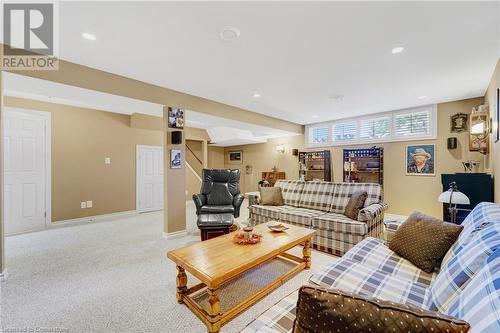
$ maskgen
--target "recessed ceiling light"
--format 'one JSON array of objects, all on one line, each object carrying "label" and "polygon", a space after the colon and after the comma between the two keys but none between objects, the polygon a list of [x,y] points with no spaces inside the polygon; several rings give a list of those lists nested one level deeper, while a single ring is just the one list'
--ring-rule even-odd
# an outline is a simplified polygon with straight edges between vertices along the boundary
[{"label": "recessed ceiling light", "polygon": [[96,36],[90,33],[86,32],[82,33],[81,36],[85,39],[89,40],[94,41],[97,39]]},{"label": "recessed ceiling light", "polygon": [[424,99],[428,97],[426,95],[422,95],[417,97],[419,98],[417,99]]},{"label": "recessed ceiling light", "polygon": [[313,120],[314,119],[317,119],[318,117],[318,115],[312,115]]},{"label": "recessed ceiling light", "polygon": [[337,95],[332,96],[332,100],[333,99],[338,102],[339,102],[343,101],[344,97],[345,96],[341,94],[337,94]]},{"label": "recessed ceiling light", "polygon": [[234,40],[240,37],[240,31],[234,27],[228,26],[226,26],[222,28],[219,34],[221,39],[228,41]]},{"label": "recessed ceiling light", "polygon": [[254,98],[260,98],[261,96],[261,94],[259,93],[255,93],[251,96]]},{"label": "recessed ceiling light", "polygon": [[396,54],[400,53],[404,51],[404,47],[400,46],[401,47],[396,47],[391,50],[392,54]]}]

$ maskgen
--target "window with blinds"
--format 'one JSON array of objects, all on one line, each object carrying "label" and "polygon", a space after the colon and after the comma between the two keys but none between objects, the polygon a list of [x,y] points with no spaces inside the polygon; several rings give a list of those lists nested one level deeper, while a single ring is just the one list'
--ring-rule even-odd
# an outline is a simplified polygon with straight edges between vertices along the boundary
[{"label": "window with blinds", "polygon": [[376,118],[368,119],[364,119],[360,121],[360,139],[381,139],[386,138],[390,136],[390,117],[385,117]]},{"label": "window with blinds", "polygon": [[401,137],[417,135],[426,134],[430,133],[430,118],[431,116],[429,111],[424,111],[422,112],[416,112],[399,114],[395,115],[395,136],[399,136]]},{"label": "window with blinds", "polygon": [[356,138],[357,126],[355,122],[352,122],[348,123],[342,123],[334,124],[333,129],[333,141],[351,141],[355,139]]},{"label": "window with blinds", "polygon": [[305,141],[306,146],[314,147],[321,146],[336,146],[358,144],[405,141],[435,139],[437,136],[437,105],[429,105],[415,108],[381,113],[370,116],[351,118],[328,122],[306,125],[307,134]]},{"label": "window with blinds", "polygon": [[312,128],[309,130],[310,136],[310,143],[315,144],[325,144],[329,142],[329,126],[326,126],[322,127],[316,127]]}]

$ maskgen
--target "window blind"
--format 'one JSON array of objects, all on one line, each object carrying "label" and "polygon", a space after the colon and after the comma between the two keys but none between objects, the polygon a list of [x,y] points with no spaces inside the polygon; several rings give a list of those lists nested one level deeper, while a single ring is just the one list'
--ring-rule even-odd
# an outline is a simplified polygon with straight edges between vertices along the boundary
[{"label": "window blind", "polygon": [[419,112],[398,114],[395,117],[395,136],[408,136],[422,134],[426,134],[430,132],[430,111]]},{"label": "window blind", "polygon": [[355,139],[356,138],[357,126],[355,122],[351,122],[349,123],[343,123],[335,124],[333,127],[333,140],[336,141],[350,141]]},{"label": "window blind", "polygon": [[379,139],[388,137],[390,134],[390,117],[382,117],[380,118],[364,119],[360,121],[360,139]]},{"label": "window blind", "polygon": [[310,129],[310,142],[314,144],[324,144],[328,143],[329,139],[329,128],[330,127],[327,126],[323,127],[315,127]]}]

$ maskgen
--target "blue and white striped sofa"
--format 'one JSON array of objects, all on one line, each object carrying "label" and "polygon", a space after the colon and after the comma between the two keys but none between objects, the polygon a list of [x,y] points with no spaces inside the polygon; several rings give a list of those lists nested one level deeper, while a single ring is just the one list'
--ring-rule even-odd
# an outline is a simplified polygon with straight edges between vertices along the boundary
[{"label": "blue and white striped sofa", "polygon": [[[491,203],[480,203],[470,214],[462,224],[464,228],[455,244],[451,247],[444,258],[439,271],[431,274],[424,272],[389,249],[381,240],[369,237],[362,241],[322,272],[311,276],[310,283],[324,288],[335,289],[408,305],[415,308],[434,311],[467,321],[471,326],[470,333],[500,333],[500,205]],[[280,301],[247,326],[242,332],[291,332],[293,325],[298,294],[296,291]]]},{"label": "blue and white striped sofa", "polygon": [[[365,238],[369,236],[379,237],[383,230],[383,222],[384,212],[389,207],[382,202],[383,196],[382,188],[379,184],[367,183],[338,183],[319,181],[278,180],[275,185],[281,188],[285,206],[274,206],[254,205],[250,207],[250,220],[253,225],[273,220],[277,220],[287,223],[307,227],[313,227],[318,230],[312,241],[313,248],[325,252],[341,256]],[[352,194],[357,191],[366,191],[368,195],[364,207],[360,212],[356,221],[343,215],[346,206]]]}]

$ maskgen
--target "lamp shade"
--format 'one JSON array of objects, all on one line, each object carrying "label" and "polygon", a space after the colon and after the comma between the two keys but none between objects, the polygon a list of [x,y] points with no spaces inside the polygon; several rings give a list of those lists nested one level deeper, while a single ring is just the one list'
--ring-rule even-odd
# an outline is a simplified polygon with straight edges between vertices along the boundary
[{"label": "lamp shade", "polygon": [[470,200],[469,199],[465,194],[459,191],[455,191],[449,190],[440,194],[438,198],[438,201],[442,203],[461,204],[470,204]]}]

